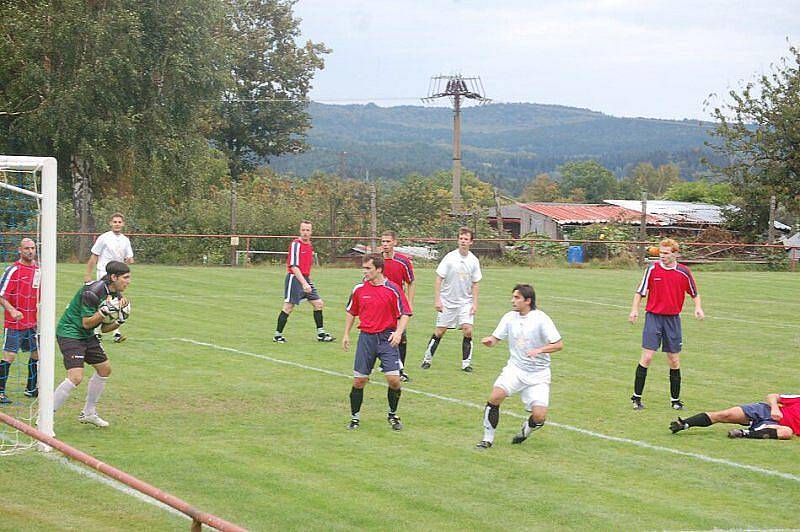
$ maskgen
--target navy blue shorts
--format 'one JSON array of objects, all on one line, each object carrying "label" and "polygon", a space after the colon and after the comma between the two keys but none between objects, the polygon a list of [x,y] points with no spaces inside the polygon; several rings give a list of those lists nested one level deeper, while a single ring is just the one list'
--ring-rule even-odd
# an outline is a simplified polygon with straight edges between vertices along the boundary
[{"label": "navy blue shorts", "polygon": [[680,353],[682,346],[682,333],[680,315],[664,315],[647,312],[645,318],[645,322],[642,337],[642,348],[650,350],[658,350],[660,346],[663,352],[672,353]]},{"label": "navy blue shorts", "polygon": [[16,329],[6,328],[4,331],[4,340],[3,351],[13,353],[17,353],[21,350],[27,352],[33,352],[38,351],[37,333],[35,328],[26,329],[20,330]]},{"label": "navy blue shorts", "polygon": [[401,367],[398,347],[391,346],[388,339],[393,330],[387,330],[380,333],[373,334],[361,332],[358,339],[354,362],[354,376],[359,377],[368,377],[371,373],[378,358],[381,362],[381,371],[386,375],[399,375]]},{"label": "navy blue shorts", "polygon": [[770,425],[779,425],[779,423],[771,418],[771,409],[768,403],[760,402],[754,403],[740,405],[745,415],[750,421],[750,430],[758,430],[763,427]]},{"label": "navy blue shorts", "polygon": [[313,283],[309,277],[306,278],[312,289],[310,293],[306,293],[303,289],[301,282],[297,279],[295,275],[291,273],[286,274],[284,288],[284,301],[295,305],[300,303],[304,299],[311,301],[320,299],[320,298]]}]

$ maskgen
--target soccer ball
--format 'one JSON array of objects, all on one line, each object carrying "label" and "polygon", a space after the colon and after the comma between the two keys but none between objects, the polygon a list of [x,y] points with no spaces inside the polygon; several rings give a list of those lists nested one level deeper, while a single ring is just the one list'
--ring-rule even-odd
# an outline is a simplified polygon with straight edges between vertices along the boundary
[{"label": "soccer ball", "polygon": [[101,304],[101,308],[105,307],[106,312],[103,312],[103,324],[109,324],[114,323],[122,317],[125,316],[124,321],[130,313],[130,304],[128,303],[124,309],[120,308],[121,299],[114,297],[110,297]]}]

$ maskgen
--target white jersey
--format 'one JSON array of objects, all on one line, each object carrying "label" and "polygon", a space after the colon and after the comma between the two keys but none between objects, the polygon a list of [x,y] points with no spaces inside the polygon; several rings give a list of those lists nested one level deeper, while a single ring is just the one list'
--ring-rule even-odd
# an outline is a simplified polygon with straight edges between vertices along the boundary
[{"label": "white jersey", "polygon": [[561,337],[550,317],[540,310],[532,310],[524,316],[516,311],[509,312],[504,315],[492,335],[499,339],[508,339],[510,353],[509,362],[524,371],[531,372],[549,371],[551,359],[550,354],[543,353],[532,359],[527,353],[529,350],[560,341]]},{"label": "white jersey", "polygon": [[458,248],[446,254],[436,269],[436,274],[443,279],[440,292],[440,299],[444,308],[456,308],[473,303],[472,283],[476,283],[483,279],[478,259],[471,251],[465,256],[461,255]]},{"label": "white jersey", "polygon": [[97,267],[97,279],[103,277],[106,273],[105,269],[108,262],[113,261],[118,261],[123,262],[129,258],[133,258],[133,252],[130,241],[125,235],[121,234],[117,235],[111,230],[100,235],[95,242],[91,249],[91,253],[98,256]]}]

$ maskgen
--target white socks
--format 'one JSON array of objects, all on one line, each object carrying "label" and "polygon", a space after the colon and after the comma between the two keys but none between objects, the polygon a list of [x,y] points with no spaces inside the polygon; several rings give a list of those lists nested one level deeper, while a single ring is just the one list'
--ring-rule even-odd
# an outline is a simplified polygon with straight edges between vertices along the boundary
[{"label": "white socks", "polygon": [[73,389],[76,387],[70,380],[65,378],[63,382],[55,389],[54,394],[54,411],[57,411],[64,402],[68,397]]},{"label": "white socks", "polygon": [[96,413],[96,406],[104,389],[108,377],[102,377],[95,373],[89,380],[87,388],[87,393],[86,402],[83,412],[88,415]]}]

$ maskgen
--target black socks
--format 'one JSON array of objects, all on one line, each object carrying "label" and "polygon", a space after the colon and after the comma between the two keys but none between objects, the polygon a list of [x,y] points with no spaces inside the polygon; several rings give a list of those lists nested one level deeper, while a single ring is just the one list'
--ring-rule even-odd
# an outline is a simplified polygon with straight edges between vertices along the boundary
[{"label": "black socks", "polygon": [[281,311],[278,317],[276,331],[278,334],[282,334],[288,320],[289,316],[285,311]]},{"label": "black socks", "polygon": [[648,368],[638,364],[636,370],[634,389],[634,396],[641,397],[643,392],[647,375]]}]

